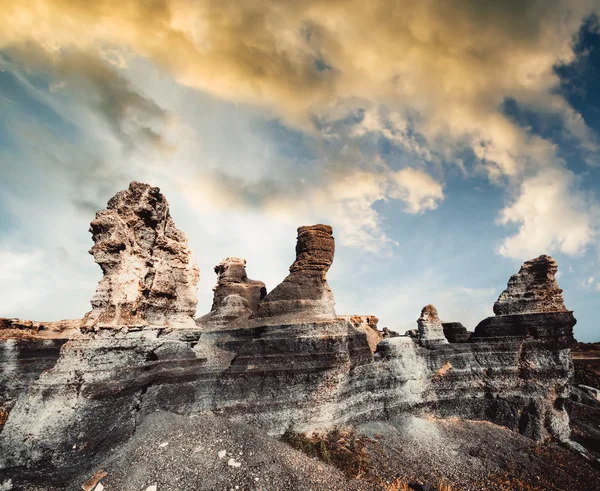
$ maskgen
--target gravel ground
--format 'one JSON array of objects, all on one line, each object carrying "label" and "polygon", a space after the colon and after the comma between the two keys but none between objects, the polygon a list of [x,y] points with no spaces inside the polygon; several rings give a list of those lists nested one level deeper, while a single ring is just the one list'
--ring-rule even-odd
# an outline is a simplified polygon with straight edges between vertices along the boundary
[{"label": "gravel ground", "polygon": [[137,429],[132,439],[115,451],[97,459],[90,468],[77,479],[69,489],[81,489],[81,485],[100,468],[108,473],[101,481],[105,491],[120,490],[136,490],[145,491],[154,484],[157,491],[190,490],[322,490],[366,489],[360,482],[349,483],[340,471],[306,455],[263,433],[246,425],[236,424],[210,414],[202,414],[191,418],[168,413],[158,412],[148,416]]},{"label": "gravel ground", "polygon": [[600,469],[575,452],[565,449],[554,443],[539,444],[505,428],[487,422],[452,419],[425,419],[407,417],[391,422],[368,423],[359,427],[358,432],[377,440],[378,444],[371,444],[369,450],[381,475],[387,478],[400,477],[406,480],[417,480],[431,484],[450,483],[453,490],[559,490],[598,491],[600,487]]},{"label": "gravel ground", "polygon": [[[393,491],[406,488],[385,486],[398,479],[436,486],[449,483],[451,491],[512,490],[563,490],[598,491],[600,487],[600,470],[576,453],[552,443],[539,444],[507,429],[487,422],[452,419],[426,419],[408,416],[391,421],[366,423],[356,428],[356,437],[365,440],[370,469],[359,479],[349,480],[341,471],[247,425],[233,423],[209,413],[188,417],[158,412],[147,416],[127,443],[96,457],[69,486],[68,490],[80,490],[83,483],[100,470],[107,472],[94,491],[249,490],[328,490],[380,490]],[[60,489],[42,485],[18,487],[11,490],[46,491]]]}]

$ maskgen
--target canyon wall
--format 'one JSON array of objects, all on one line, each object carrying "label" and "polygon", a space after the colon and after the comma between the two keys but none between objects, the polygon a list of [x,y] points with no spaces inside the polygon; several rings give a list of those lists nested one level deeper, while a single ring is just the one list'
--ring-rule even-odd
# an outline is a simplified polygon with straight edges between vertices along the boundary
[{"label": "canyon wall", "polygon": [[[228,258],[215,267],[218,280],[211,312],[191,324],[186,321],[196,300],[190,296],[198,274],[182,234],[173,230],[166,201],[156,189],[133,183],[128,192],[116,196],[126,204],[110,206],[110,233],[91,226],[95,242],[105,244],[99,262],[105,275],[94,298],[92,313],[82,320],[50,328],[9,319],[0,324],[0,397],[7,418],[0,428],[0,472],[31,479],[48,475],[58,482],[66,482],[96,454],[129,438],[145,415],[160,410],[189,415],[208,411],[257,426],[274,435],[288,430],[307,431],[391,417],[401,413],[489,420],[540,441],[549,437],[568,440],[570,432],[567,405],[572,367],[570,349],[575,318],[565,307],[555,278],[556,262],[548,255],[526,262],[497,301],[494,316],[482,321],[471,335],[458,323],[443,325],[434,306],[425,306],[412,337],[378,330],[375,316],[337,316],[332,293],[325,276],[333,261],[334,243],[331,227],[320,225],[299,228],[295,260],[286,279],[265,296],[265,285],[247,278],[243,259]],[[148,275],[154,273],[167,288],[148,287]],[[132,257],[148,259],[141,267]]]}]

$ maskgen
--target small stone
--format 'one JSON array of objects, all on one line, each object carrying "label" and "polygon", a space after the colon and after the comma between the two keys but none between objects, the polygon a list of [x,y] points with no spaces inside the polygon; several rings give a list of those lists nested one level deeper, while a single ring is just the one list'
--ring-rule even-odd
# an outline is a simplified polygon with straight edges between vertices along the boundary
[{"label": "small stone", "polygon": [[241,466],[241,462],[234,461],[236,460],[232,458],[231,457],[228,461],[228,465],[232,467],[238,468]]},{"label": "small stone", "polygon": [[222,450],[218,452],[218,456],[220,460],[221,459],[225,457],[226,455],[226,450]]},{"label": "small stone", "polygon": [[169,445],[169,443],[168,442],[164,442],[158,445],[160,446],[158,447],[163,448]]}]

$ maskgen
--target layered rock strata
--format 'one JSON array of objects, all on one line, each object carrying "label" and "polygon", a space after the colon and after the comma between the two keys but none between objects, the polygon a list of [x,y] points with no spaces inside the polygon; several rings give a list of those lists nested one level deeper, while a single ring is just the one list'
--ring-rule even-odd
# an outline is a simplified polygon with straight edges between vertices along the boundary
[{"label": "layered rock strata", "polygon": [[100,281],[92,301],[92,310],[86,315],[85,324],[91,326],[191,324],[196,310],[196,287],[199,275],[195,260],[189,248],[186,235],[176,228],[169,212],[169,205],[158,188],[137,182],[132,182],[127,190],[117,193],[108,203],[107,209],[97,213],[90,227],[94,244],[90,252],[101,268],[104,276]]},{"label": "layered rock strata", "polygon": [[558,286],[555,277],[558,266],[556,262],[551,256],[543,255],[525,262],[518,273],[511,276],[506,289],[502,292],[494,306],[493,310],[496,315],[508,315],[530,313],[557,312],[566,312],[562,295],[562,291]]},{"label": "layered rock strata", "polygon": [[234,257],[227,257],[214,267],[217,277],[217,285],[213,288],[214,294],[212,307],[210,312],[195,321],[200,326],[214,326],[223,327],[228,326],[238,321],[246,320],[256,313],[259,303],[266,295],[266,288],[263,282],[249,279],[246,272],[246,260]]},{"label": "layered rock strata", "polygon": [[258,307],[257,318],[276,317],[284,316],[293,318],[297,320],[318,318],[322,319],[335,318],[334,297],[326,279],[326,274],[333,261],[335,245],[331,226],[318,224],[311,226],[305,226],[298,228],[298,233],[296,249],[296,259],[290,268],[290,274],[261,301]]},{"label": "layered rock strata", "polygon": [[[0,408],[9,402],[6,422],[0,426],[0,474],[11,479],[15,489],[27,482],[53,484],[64,488],[76,474],[97,472],[89,464],[98,453],[109,456],[116,445],[130,437],[145,417],[160,410],[193,416],[208,411],[279,434],[287,430],[309,431],[393,417],[405,413],[486,420],[505,426],[539,441],[551,436],[566,441],[570,433],[567,405],[573,368],[569,349],[575,320],[569,311],[540,311],[499,315],[483,320],[467,342],[447,343],[436,309],[429,305],[423,309],[414,338],[406,336],[385,337],[377,330],[375,316],[334,317],[332,295],[324,276],[333,258],[333,240],[329,226],[300,227],[296,262],[276,295],[268,294],[258,305],[255,319],[237,319],[224,330],[221,325],[184,328],[178,326],[118,324],[106,329],[57,328],[57,339],[40,340],[40,325],[2,320],[0,334]],[[225,279],[242,278],[239,262],[229,262],[233,269],[223,268],[223,290],[246,300],[249,306],[257,291],[254,286]],[[554,297],[548,309],[560,304],[553,282],[544,283],[552,292],[543,294],[543,282],[525,281],[516,296],[521,299]],[[228,296],[215,293],[215,312]],[[131,244],[119,251],[131,256],[139,247]],[[169,303],[177,316],[183,313],[177,303]],[[158,254],[180,266],[181,259]],[[117,318],[127,319],[123,311],[113,310]],[[133,229],[141,224],[132,216]],[[111,256],[121,268],[121,258]],[[126,285],[115,281],[110,286]]]},{"label": "layered rock strata", "polygon": [[444,335],[450,343],[454,343],[467,342],[473,332],[468,331],[460,322],[450,322],[448,323],[442,323]]},{"label": "layered rock strata", "polygon": [[352,324],[354,328],[363,332],[366,334],[368,343],[370,348],[373,353],[376,351],[378,343],[384,338],[384,332],[379,330],[377,326],[379,319],[374,316],[363,316],[355,315],[353,316],[338,316],[338,319],[342,319],[349,320]]},{"label": "layered rock strata", "polygon": [[449,343],[444,335],[444,331],[436,309],[433,305],[429,304],[422,309],[420,317],[417,321],[418,327],[418,338],[420,346],[431,347],[441,344]]}]

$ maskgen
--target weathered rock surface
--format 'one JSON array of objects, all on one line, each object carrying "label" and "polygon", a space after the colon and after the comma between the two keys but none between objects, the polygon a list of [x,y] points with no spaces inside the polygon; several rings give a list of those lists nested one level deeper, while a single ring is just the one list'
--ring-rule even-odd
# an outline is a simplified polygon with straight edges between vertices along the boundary
[{"label": "weathered rock surface", "polygon": [[444,334],[446,338],[450,343],[454,343],[467,342],[472,333],[465,328],[460,322],[450,322],[448,323],[442,323],[443,329]]},{"label": "weathered rock surface", "polygon": [[227,257],[214,267],[217,277],[217,284],[214,288],[214,297],[211,312],[200,318],[195,322],[200,325],[225,327],[231,325],[236,321],[249,319],[252,315],[256,314],[259,303],[266,295],[266,288],[263,282],[249,279],[246,272],[244,259],[233,257]]},{"label": "weathered rock surface", "polygon": [[420,317],[417,321],[418,327],[418,337],[420,345],[426,347],[432,347],[441,344],[445,344],[449,342],[444,335],[444,330],[436,309],[433,305],[429,304],[422,309]]},{"label": "weathered rock surface", "polygon": [[[148,416],[160,411],[192,416],[209,411],[236,422],[246,423],[274,435],[288,430],[311,431],[408,415],[450,417],[492,421],[539,441],[551,436],[565,442],[570,436],[568,408],[573,367],[570,350],[575,319],[565,308],[553,275],[551,281],[531,280],[537,273],[523,274],[509,286],[512,297],[503,296],[503,304],[538,310],[499,315],[483,320],[467,342],[449,343],[434,306],[424,307],[414,336],[383,337],[373,316],[336,317],[326,273],[333,259],[334,245],[330,227],[319,225],[299,228],[297,257],[286,280],[261,301],[259,284],[246,279],[243,261],[230,261],[219,270],[213,312],[227,312],[225,299],[233,295],[247,309],[224,329],[221,321],[188,328],[177,321],[191,318],[193,300],[190,295],[198,275],[184,237],[171,223],[166,202],[157,189],[133,183],[129,190],[118,194],[94,222],[95,255],[105,274],[86,321],[98,329],[53,326],[48,340],[39,324],[8,320],[0,322],[1,405],[9,403],[8,419],[0,428],[0,473],[19,482],[46,483],[61,487],[83,472],[90,476],[99,469],[88,467],[97,454],[109,455],[111,450],[129,439]],[[257,308],[253,319],[244,317]],[[44,357],[40,343],[49,350]],[[532,300],[534,307],[522,307]]]},{"label": "weathered rock surface", "polygon": [[127,190],[117,193],[108,203],[107,209],[97,213],[90,229],[95,244],[90,251],[101,268],[104,275],[92,300],[92,311],[87,314],[85,323],[89,326],[155,325],[192,324],[197,302],[196,287],[199,275],[195,260],[188,246],[187,238],[184,233],[177,229],[170,215],[167,201],[158,188],[137,182],[132,182]]},{"label": "weathered rock surface", "polygon": [[290,268],[290,274],[261,301],[258,307],[257,318],[287,316],[298,320],[307,319],[326,319],[335,317],[334,297],[326,279],[326,274],[333,261],[335,245],[331,226],[318,224],[311,226],[305,226],[298,228],[298,235],[296,249],[296,259]]},{"label": "weathered rock surface", "polygon": [[518,273],[510,278],[507,288],[502,292],[494,306],[493,310],[496,315],[506,315],[530,313],[559,312],[566,312],[561,290],[555,279],[558,266],[556,262],[551,256],[542,255],[537,258],[525,262]]},{"label": "weathered rock surface", "polygon": [[379,319],[374,316],[363,316],[356,315],[352,316],[338,316],[339,319],[345,319],[351,322],[355,329],[362,331],[366,334],[368,343],[370,348],[373,353],[375,352],[378,344],[384,337],[384,332],[378,330],[377,326]]}]

